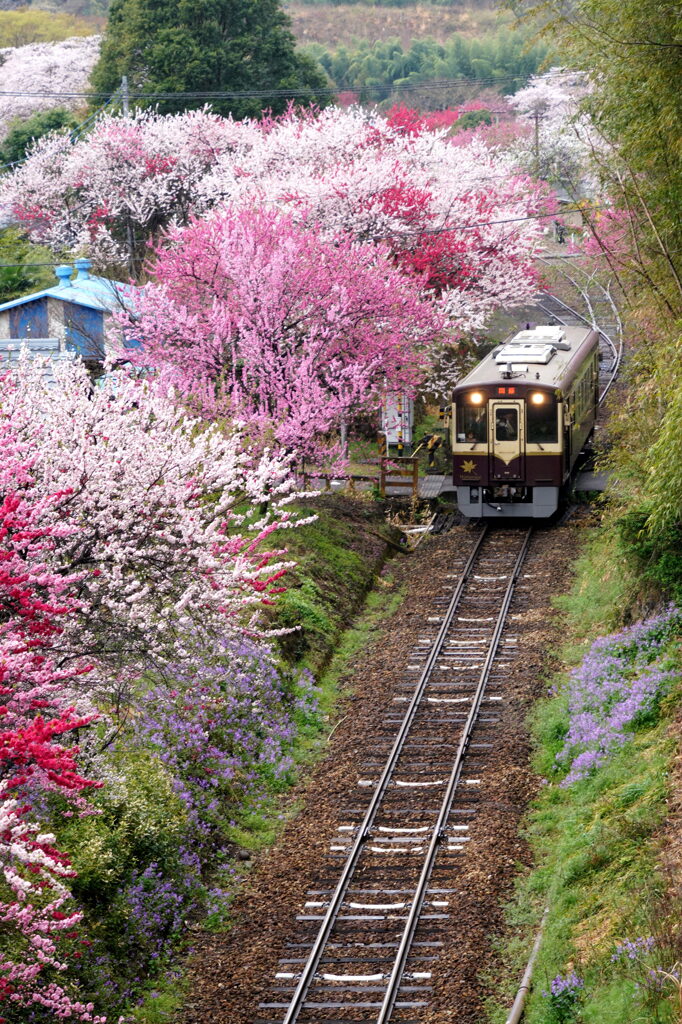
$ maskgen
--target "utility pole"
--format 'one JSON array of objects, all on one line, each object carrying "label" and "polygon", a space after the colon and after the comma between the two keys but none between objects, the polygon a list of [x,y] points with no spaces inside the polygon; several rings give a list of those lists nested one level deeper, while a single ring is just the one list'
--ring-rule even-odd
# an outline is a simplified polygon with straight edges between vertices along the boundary
[{"label": "utility pole", "polygon": [[[126,226],[126,238],[128,250],[129,262],[129,268],[132,276],[136,275],[135,274],[134,245],[134,237],[129,215],[128,214]],[[122,108],[124,117],[128,117],[129,113],[129,91],[127,75],[123,75],[121,81],[121,86]]]}]

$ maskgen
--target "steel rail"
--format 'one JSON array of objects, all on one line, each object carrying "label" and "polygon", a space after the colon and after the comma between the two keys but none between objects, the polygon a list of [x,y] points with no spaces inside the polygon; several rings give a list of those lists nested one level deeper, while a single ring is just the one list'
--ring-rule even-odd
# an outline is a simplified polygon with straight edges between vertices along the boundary
[{"label": "steel rail", "polygon": [[[551,293],[546,292],[547,297],[562,307],[569,313],[581,320],[586,324],[597,331],[601,337],[605,340],[613,352],[614,364],[609,380],[599,397],[599,405],[603,402],[608,392],[614,383],[620,368],[623,355],[623,340],[620,336],[617,345],[608,334],[596,324]],[[537,306],[556,318],[556,313],[544,306],[540,300]],[[605,294],[613,306],[613,301],[608,293]]]},{"label": "steel rail", "polygon": [[418,924],[424,900],[440,843],[446,838],[447,823],[461,774],[463,765],[483,699],[491,668],[497,652],[517,580],[527,553],[533,531],[532,526],[527,532],[514,566],[479,679],[472,704],[458,748],[446,791],[443,797],[439,816],[432,833],[428,851],[399,946],[388,986],[376,1024],[386,1024],[390,1019],[398,993],[407,959]]},{"label": "steel rail", "polygon": [[316,972],[325,946],[338,914],[364,844],[370,837],[371,828],[415,716],[435,662],[439,655],[461,598],[464,588],[488,531],[488,526],[484,526],[470,554],[448,606],[437,636],[418,681],[412,699],[403,719],[390,754],[355,839],[317,935],[282,1024],[294,1024],[304,1004],[308,990]]}]

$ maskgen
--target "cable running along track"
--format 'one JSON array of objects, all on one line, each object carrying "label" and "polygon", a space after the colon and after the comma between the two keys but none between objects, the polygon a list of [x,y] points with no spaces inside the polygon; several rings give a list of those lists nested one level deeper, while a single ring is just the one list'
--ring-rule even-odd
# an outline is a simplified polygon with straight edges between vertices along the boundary
[{"label": "cable running along track", "polygon": [[438,923],[449,916],[453,869],[465,851],[476,806],[472,802],[493,743],[508,659],[514,655],[516,640],[508,631],[509,610],[533,531],[483,529],[464,564],[453,576],[453,591],[449,601],[443,597],[442,615],[430,617],[410,658],[406,677],[419,680],[405,684],[407,694],[398,693],[364,765],[359,787],[370,794],[365,810],[346,812],[356,823],[341,825],[330,851],[341,867],[335,887],[313,890],[301,918],[306,940],[294,945],[294,955],[282,961],[271,999],[261,1004],[258,1024],[384,1024],[390,1020],[411,1024],[428,1003],[432,964],[442,944],[433,938]]},{"label": "cable running along track", "polygon": [[[600,385],[599,403],[602,404],[618,375],[623,355],[622,325],[616,304],[608,288],[598,284],[598,294],[592,294],[582,284],[595,286],[591,278],[581,283],[565,272],[566,277],[579,292],[585,304],[588,315],[579,312],[557,297],[547,292],[541,293],[536,300],[536,305],[556,323],[569,326],[587,325],[597,331],[599,335],[601,358],[599,375]],[[605,304],[611,309],[613,322],[598,326],[595,317],[594,304]]]}]

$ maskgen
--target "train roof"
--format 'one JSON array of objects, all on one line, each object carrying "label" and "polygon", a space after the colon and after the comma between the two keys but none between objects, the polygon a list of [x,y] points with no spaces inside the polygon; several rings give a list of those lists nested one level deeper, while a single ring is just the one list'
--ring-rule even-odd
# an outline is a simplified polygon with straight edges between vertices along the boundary
[{"label": "train roof", "polygon": [[457,384],[455,393],[466,387],[495,384],[507,380],[564,390],[572,381],[585,359],[598,344],[598,335],[591,327],[581,327],[540,325],[519,332],[509,338],[487,355],[472,371]]}]

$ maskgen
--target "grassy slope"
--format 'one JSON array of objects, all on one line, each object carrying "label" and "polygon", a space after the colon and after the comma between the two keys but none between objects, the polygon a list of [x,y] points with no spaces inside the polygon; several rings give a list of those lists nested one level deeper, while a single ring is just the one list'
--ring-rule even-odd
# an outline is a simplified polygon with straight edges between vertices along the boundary
[{"label": "grassy slope", "polygon": [[[625,747],[589,779],[560,789],[554,759],[561,745],[568,718],[563,695],[541,702],[534,715],[538,771],[548,780],[530,813],[528,833],[536,854],[537,868],[520,880],[516,897],[509,909],[510,934],[500,950],[508,971],[504,981],[490,979],[497,995],[490,1002],[490,1021],[504,1022],[522,972],[545,904],[551,909],[534,975],[534,987],[524,1020],[527,1024],[578,1021],[588,1024],[622,1024],[676,1020],[670,1002],[675,987],[666,982],[658,993],[647,972],[653,967],[670,967],[679,957],[665,904],[667,887],[659,867],[659,836],[668,811],[669,774],[676,750],[680,686],[664,700],[657,719],[644,724]],[[563,602],[569,635],[565,655],[568,665],[577,664],[595,635],[611,633],[631,591],[632,582],[621,574],[612,536],[596,530],[578,564],[574,591]],[[554,977],[574,970],[585,982],[583,994],[576,1003],[558,1014],[545,995]],[[616,943],[655,934],[658,950],[654,955],[613,961]],[[679,663],[679,655],[673,643],[668,655]]]},{"label": "grassy slope", "polygon": [[397,535],[385,522],[382,506],[369,498],[352,498],[330,493],[307,502],[301,511],[316,513],[317,521],[290,533],[288,555],[298,563],[285,579],[286,591],[277,599],[272,622],[277,628],[296,628],[296,632],[281,638],[281,647],[286,658],[318,673],[329,659],[343,630],[348,627],[372,585],[390,546],[386,540],[396,543]]}]

